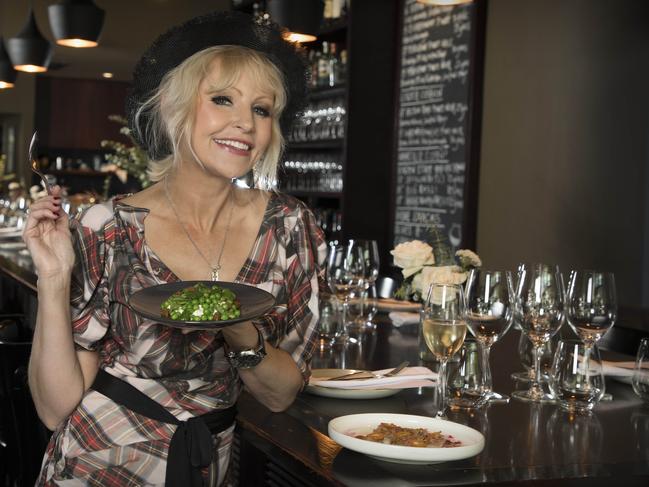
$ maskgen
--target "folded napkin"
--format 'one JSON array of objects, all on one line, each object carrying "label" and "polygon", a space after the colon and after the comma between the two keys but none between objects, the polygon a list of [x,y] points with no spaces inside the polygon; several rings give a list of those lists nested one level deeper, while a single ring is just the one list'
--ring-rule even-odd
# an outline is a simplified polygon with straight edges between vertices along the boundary
[{"label": "folded napkin", "polygon": [[[430,387],[435,385],[438,374],[425,367],[416,366],[418,367],[407,367],[394,376],[377,378],[353,380],[353,379],[333,381],[319,378],[312,377],[309,382],[310,385],[341,389],[400,389],[418,387]],[[384,369],[382,370],[372,371],[376,374],[386,373],[393,369]]]},{"label": "folded napkin", "polygon": [[419,323],[420,316],[419,313],[411,312],[399,312],[395,311],[389,313],[389,317],[395,327],[399,327],[405,325]]}]

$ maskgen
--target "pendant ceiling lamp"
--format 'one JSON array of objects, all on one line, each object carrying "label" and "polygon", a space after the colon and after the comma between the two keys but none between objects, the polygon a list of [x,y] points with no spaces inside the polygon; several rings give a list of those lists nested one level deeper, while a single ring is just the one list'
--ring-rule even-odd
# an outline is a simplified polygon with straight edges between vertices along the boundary
[{"label": "pendant ceiling lamp", "polygon": [[83,48],[96,47],[103,26],[105,11],[95,5],[92,0],[63,0],[48,7],[48,13],[50,25],[57,44],[68,47]]},{"label": "pendant ceiling lamp", "polygon": [[4,41],[2,37],[0,37],[0,89],[4,89],[13,88],[16,78],[17,74],[9,57],[4,45]]},{"label": "pendant ceiling lamp", "polygon": [[289,32],[287,40],[297,42],[311,42],[316,40],[323,19],[324,11],[324,0],[267,0],[266,9],[272,21],[286,28]]},{"label": "pendant ceiling lamp", "polygon": [[47,71],[52,56],[53,46],[41,33],[38,29],[34,16],[32,6],[30,6],[28,17],[23,29],[14,37],[7,39],[6,44],[7,51],[15,69],[21,71],[35,73]]}]

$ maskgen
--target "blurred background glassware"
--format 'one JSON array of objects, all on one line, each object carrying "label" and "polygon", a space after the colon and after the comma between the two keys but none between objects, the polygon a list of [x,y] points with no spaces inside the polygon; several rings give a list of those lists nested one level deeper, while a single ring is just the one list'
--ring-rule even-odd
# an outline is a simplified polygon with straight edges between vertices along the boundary
[{"label": "blurred background glassware", "polygon": [[561,408],[573,413],[587,413],[600,401],[605,391],[603,369],[598,348],[594,344],[589,348],[580,340],[560,340],[553,361],[550,379],[550,388]]},{"label": "blurred background glassware", "polygon": [[[512,373],[511,376],[514,380],[521,382],[531,382],[534,378],[534,346],[532,342],[521,329],[518,345],[518,351],[519,357],[524,368],[524,371]],[[546,342],[543,346],[541,354],[541,372],[540,383],[546,383],[548,381],[554,353],[558,339],[558,334],[555,334],[551,339]]]},{"label": "blurred background glassware", "polygon": [[466,317],[467,311],[463,288],[459,285],[439,284],[432,283],[430,287],[421,314],[421,332],[426,344],[432,353],[439,362],[437,395],[438,401],[436,417],[445,419],[446,401],[446,367],[448,360],[462,347],[467,329]]},{"label": "blurred background glassware", "polygon": [[482,407],[488,403],[486,396],[482,392],[482,373],[479,349],[475,338],[471,336],[466,336],[458,355],[458,361],[449,364],[448,377],[448,405],[451,410],[458,409],[473,409]]},{"label": "blurred background glassware", "polygon": [[329,288],[341,302],[340,325],[336,337],[336,342],[343,344],[356,339],[350,339],[347,328],[347,313],[350,299],[358,296],[364,287],[364,263],[361,249],[354,240],[348,240],[344,245],[330,245],[327,260],[326,275]]},{"label": "blurred background glassware", "polygon": [[331,348],[337,331],[339,327],[339,302],[335,295],[320,293],[319,310],[318,328],[319,334],[319,346],[320,350],[325,350]]},{"label": "blurred background glassware", "polygon": [[492,379],[490,367],[490,349],[510,328],[514,319],[516,303],[511,272],[507,271],[494,271],[478,269],[472,269],[469,273],[465,286],[467,303],[467,323],[470,331],[476,338],[481,357],[482,373],[482,391],[487,400],[505,402],[509,400],[508,396],[493,391]]},{"label": "blurred background glassware", "polygon": [[645,402],[649,403],[649,338],[642,338],[637,353],[634,372],[632,380],[633,391]]},{"label": "blurred background glassware", "polygon": [[511,395],[518,400],[536,402],[553,402],[555,398],[552,393],[544,391],[541,384],[541,362],[544,346],[558,331],[563,323],[564,315],[565,295],[562,276],[557,266],[544,264],[525,264],[519,267],[517,282],[516,296],[518,304],[519,321],[524,332],[533,345],[534,368],[534,376],[528,389],[524,391],[516,391]]},{"label": "blurred background glassware", "polygon": [[358,304],[359,308],[353,321],[360,330],[366,329],[370,331],[376,328],[376,324],[371,321],[377,312],[376,303],[377,292],[375,286],[376,281],[379,275],[380,267],[380,258],[377,241],[376,240],[354,239],[361,250],[363,256],[364,266],[364,284]]},{"label": "blurred background glassware", "polygon": [[352,332],[360,334],[365,333],[369,333],[376,329],[376,324],[373,320],[378,311],[376,292],[376,288],[373,286],[368,289],[362,290],[358,298],[350,300],[348,310],[349,318],[348,333]]}]

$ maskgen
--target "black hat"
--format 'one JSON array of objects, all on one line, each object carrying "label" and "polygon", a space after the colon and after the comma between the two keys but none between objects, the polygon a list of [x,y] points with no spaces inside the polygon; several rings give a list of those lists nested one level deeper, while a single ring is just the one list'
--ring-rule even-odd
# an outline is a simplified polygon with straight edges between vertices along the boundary
[{"label": "black hat", "polygon": [[307,91],[307,70],[305,58],[297,45],[284,40],[282,28],[267,21],[260,21],[245,13],[234,12],[216,12],[197,17],[171,29],[157,38],[138,62],[134,71],[132,88],[126,100],[126,113],[131,134],[152,159],[161,159],[171,154],[171,143],[167,140],[160,141],[155,147],[151,146],[139,134],[145,134],[149,116],[145,113],[140,114],[138,121],[140,130],[136,130],[135,115],[140,105],[154,94],[166,73],[179,65],[194,54],[207,48],[220,45],[236,45],[246,47],[264,53],[284,75],[287,94],[287,103],[280,119],[282,131],[286,134],[299,111],[304,107]]}]

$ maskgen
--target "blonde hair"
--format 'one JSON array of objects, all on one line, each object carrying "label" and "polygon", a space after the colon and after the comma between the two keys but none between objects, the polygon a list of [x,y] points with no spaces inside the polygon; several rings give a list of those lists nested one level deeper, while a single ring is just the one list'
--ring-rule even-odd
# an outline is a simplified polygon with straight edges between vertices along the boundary
[{"label": "blonde hair", "polygon": [[[156,182],[162,179],[180,163],[181,149],[188,148],[198,164],[202,165],[191,145],[191,135],[193,131],[199,85],[210,72],[210,67],[215,60],[219,60],[219,71],[212,87],[218,91],[229,88],[234,85],[244,71],[250,73],[255,83],[273,93],[271,140],[265,154],[254,164],[253,173],[255,187],[271,190],[275,183],[278,164],[285,144],[281,131],[279,120],[287,101],[284,74],[263,54],[243,46],[222,45],[208,48],[193,55],[165,75],[155,93],[138,108],[135,115],[135,125],[140,139],[145,141],[150,148],[169,143],[170,155],[158,160],[149,160],[147,172],[151,181]],[[146,115],[146,124],[140,124],[140,117]]]}]

